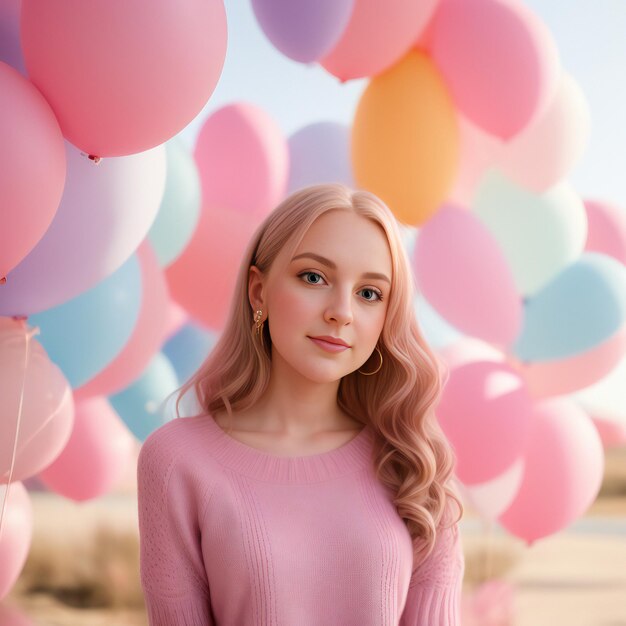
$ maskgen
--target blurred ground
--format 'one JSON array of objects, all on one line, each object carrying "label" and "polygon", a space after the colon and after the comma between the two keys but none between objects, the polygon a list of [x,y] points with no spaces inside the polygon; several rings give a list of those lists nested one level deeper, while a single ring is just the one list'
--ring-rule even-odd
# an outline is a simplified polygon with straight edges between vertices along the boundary
[{"label": "blurred ground", "polygon": [[[607,451],[605,478],[600,496],[584,516],[561,533],[537,542],[530,548],[498,527],[492,531],[468,508],[461,524],[466,563],[464,593],[468,595],[487,579],[499,578],[509,582],[514,590],[515,626],[626,626],[626,459],[626,448]],[[79,504],[49,493],[33,493],[34,531],[29,557],[21,576],[11,593],[0,606],[0,626],[147,626],[138,575],[137,516],[133,464],[123,485],[114,493],[94,501]],[[7,611],[19,611],[19,618],[8,616]]]}]

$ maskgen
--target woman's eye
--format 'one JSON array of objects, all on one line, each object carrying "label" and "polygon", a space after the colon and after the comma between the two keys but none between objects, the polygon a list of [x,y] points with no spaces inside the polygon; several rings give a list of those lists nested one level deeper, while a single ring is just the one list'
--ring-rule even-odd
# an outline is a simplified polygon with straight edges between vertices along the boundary
[{"label": "woman's eye", "polygon": [[[383,297],[382,292],[373,288],[367,287],[360,290],[362,293],[367,291],[371,292],[377,296],[378,301],[382,301]],[[311,271],[306,271],[299,274],[298,273],[298,277],[309,275],[317,276],[319,279],[323,280],[322,276],[319,273]],[[305,279],[308,284],[319,284],[319,281],[310,282]],[[365,298],[365,300],[371,302],[376,301],[376,299],[369,298]]]}]

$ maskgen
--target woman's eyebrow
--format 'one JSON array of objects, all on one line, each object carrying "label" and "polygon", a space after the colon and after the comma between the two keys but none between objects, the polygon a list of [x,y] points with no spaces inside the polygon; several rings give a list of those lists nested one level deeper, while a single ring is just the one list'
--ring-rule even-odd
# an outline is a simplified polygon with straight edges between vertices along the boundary
[{"label": "woman's eyebrow", "polygon": [[[332,261],[318,254],[310,252],[306,252],[298,255],[292,258],[292,262],[300,258],[307,257],[311,258],[333,269],[337,268],[336,264]],[[366,272],[362,274],[362,277],[367,278],[380,279],[385,281],[391,284],[390,280],[385,274],[373,272]]]}]

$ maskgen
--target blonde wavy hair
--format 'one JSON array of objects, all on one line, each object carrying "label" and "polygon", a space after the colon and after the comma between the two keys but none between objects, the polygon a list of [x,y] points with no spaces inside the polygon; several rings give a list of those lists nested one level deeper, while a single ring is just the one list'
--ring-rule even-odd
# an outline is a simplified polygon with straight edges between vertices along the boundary
[{"label": "blonde wavy hair", "polygon": [[[380,225],[386,234],[392,259],[392,281],[386,317],[378,344],[383,357],[383,367],[373,376],[363,376],[355,370],[341,378],[337,396],[338,406],[357,421],[369,424],[374,432],[373,466],[378,479],[391,490],[397,511],[406,524],[414,545],[414,569],[432,553],[438,528],[451,528],[463,516],[463,504],[454,484],[455,455],[436,419],[434,411],[444,384],[445,369],[421,335],[413,308],[414,288],[412,273],[395,216],[377,196],[365,190],[353,190],[337,182],[306,187],[290,195],[269,214],[256,230],[247,247],[237,278],[225,328],[205,361],[177,391],[176,414],[180,418],[179,404],[188,390],[193,386],[201,410],[209,414],[224,409],[231,418],[233,410],[242,410],[254,405],[269,383],[271,364],[271,340],[268,325],[264,325],[262,342],[255,336],[255,324],[248,294],[249,266],[256,265],[265,275],[281,249],[288,248],[293,253],[313,222],[326,211],[339,209],[353,212]],[[443,522],[450,519],[450,502],[456,502],[459,514],[447,527]],[[380,360],[374,352],[373,365],[367,366],[365,371],[373,371]]]}]

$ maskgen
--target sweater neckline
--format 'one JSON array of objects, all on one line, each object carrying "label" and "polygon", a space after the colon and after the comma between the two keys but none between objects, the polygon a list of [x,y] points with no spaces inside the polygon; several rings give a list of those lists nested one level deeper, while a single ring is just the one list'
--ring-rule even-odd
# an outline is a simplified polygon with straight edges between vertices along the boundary
[{"label": "sweater neckline", "polygon": [[241,442],[225,432],[209,412],[202,416],[211,434],[208,444],[214,456],[222,463],[240,473],[268,482],[306,483],[326,480],[354,472],[362,469],[372,462],[372,453],[371,444],[373,436],[370,426],[366,424],[353,438],[339,447],[325,452],[302,456],[278,456]]}]

